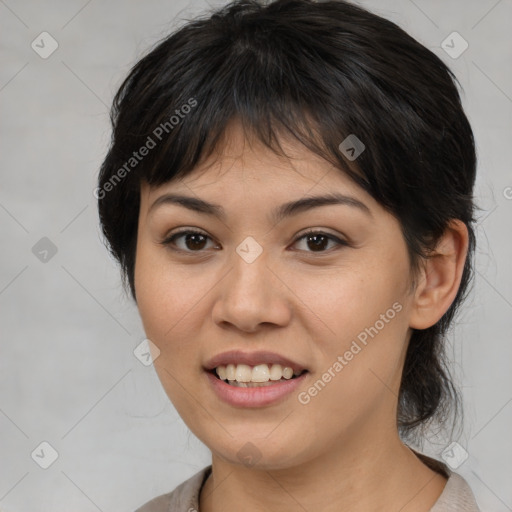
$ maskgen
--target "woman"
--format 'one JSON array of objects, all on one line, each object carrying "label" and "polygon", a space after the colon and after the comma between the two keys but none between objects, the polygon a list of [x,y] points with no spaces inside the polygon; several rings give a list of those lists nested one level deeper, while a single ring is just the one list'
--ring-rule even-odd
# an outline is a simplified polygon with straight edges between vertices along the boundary
[{"label": "woman", "polygon": [[454,76],[440,59],[392,23],[345,1],[278,0],[268,3],[244,0],[231,3],[211,16],[192,21],[167,38],[135,65],[114,99],[112,144],[101,169],[96,193],[103,232],[139,310],[150,345],[156,370],[167,394],[188,427],[212,451],[212,463],[173,491],[142,506],[137,512],[176,511],[266,510],[440,512],[450,510],[479,511],[467,482],[442,463],[409,448],[406,441],[421,439],[427,426],[447,423],[448,413],[456,411],[457,394],[449,378],[443,354],[444,335],[466,293],[472,272],[475,153],[472,131],[461,106]]}]

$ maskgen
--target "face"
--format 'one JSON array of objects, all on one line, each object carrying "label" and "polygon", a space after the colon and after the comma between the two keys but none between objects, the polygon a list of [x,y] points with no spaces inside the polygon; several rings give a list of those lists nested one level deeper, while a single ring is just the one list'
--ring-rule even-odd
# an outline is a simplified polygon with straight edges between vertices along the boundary
[{"label": "face", "polygon": [[[298,144],[282,142],[290,158],[280,157],[257,142],[244,140],[241,129],[228,130],[222,150],[184,178],[155,188],[142,184],[135,272],[137,303],[146,333],[160,352],[153,362],[166,392],[188,427],[221,459],[240,465],[250,456],[263,467],[276,469],[292,467],[355,445],[358,438],[392,435],[396,432],[396,402],[405,351],[410,334],[409,321],[412,300],[408,253],[398,221],[343,173]],[[242,387],[221,381],[208,368],[234,364],[235,379],[267,380],[266,370],[278,372],[279,361],[301,375],[290,379],[277,374],[266,383]],[[169,195],[182,196],[216,205],[174,201]],[[307,198],[330,196],[331,201],[303,202]]]}]

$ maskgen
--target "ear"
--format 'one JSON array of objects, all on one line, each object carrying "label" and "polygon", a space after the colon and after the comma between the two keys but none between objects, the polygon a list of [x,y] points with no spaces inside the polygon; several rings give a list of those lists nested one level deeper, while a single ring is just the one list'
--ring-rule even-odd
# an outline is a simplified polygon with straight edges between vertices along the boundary
[{"label": "ear", "polygon": [[458,219],[452,219],[431,255],[424,261],[415,291],[411,310],[410,327],[417,329],[425,329],[433,325],[441,318],[451,305],[458,291],[468,250],[468,231],[466,225]]}]

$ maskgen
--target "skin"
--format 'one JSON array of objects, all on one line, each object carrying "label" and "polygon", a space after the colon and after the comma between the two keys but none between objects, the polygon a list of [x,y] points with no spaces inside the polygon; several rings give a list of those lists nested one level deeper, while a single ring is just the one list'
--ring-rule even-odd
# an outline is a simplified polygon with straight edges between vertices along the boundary
[{"label": "skin", "polygon": [[[435,255],[423,265],[413,288],[407,249],[398,221],[343,173],[292,140],[281,141],[290,159],[277,155],[232,124],[217,152],[184,178],[154,188],[142,183],[135,271],[137,303],[146,334],[161,351],[154,364],[165,391],[188,427],[212,451],[212,475],[207,481],[200,496],[200,512],[217,512],[237,509],[278,512],[293,509],[322,512],[429,511],[441,493],[447,480],[424,465],[399,439],[396,422],[397,397],[406,348],[413,328],[423,329],[435,324],[453,302],[459,285],[467,249],[467,231],[463,223],[453,220],[439,244]],[[280,404],[254,409],[235,408],[221,401],[212,390],[202,366],[213,356],[231,349],[276,351],[302,364],[310,371],[299,392],[307,390],[349,347],[358,334],[374,324],[397,302],[403,307],[306,406],[300,403],[295,392]],[[335,191],[364,202],[370,213],[349,205],[323,205],[274,222],[269,213],[281,204],[308,196],[322,195]],[[226,216],[221,219],[168,203],[149,210],[158,197],[171,192],[198,198],[223,206]],[[234,250],[249,235],[261,245],[263,253],[249,264]],[[186,243],[185,235],[166,246],[159,243],[178,229],[195,228],[208,237]],[[309,227],[349,242],[342,246],[327,237],[319,247],[301,236]],[[244,464],[237,454],[249,441],[256,447],[260,459],[252,466]]]}]

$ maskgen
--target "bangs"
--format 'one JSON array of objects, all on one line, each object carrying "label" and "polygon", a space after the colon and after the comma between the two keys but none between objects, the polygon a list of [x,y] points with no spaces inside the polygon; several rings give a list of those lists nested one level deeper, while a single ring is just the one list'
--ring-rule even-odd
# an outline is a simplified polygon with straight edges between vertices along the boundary
[{"label": "bangs", "polygon": [[[179,74],[173,74],[173,80],[163,80],[167,70],[145,65],[144,59],[128,81],[124,83],[115,100],[112,123],[133,126],[132,136],[125,136],[118,148],[125,160],[139,147],[146,145],[150,149],[131,178],[133,189],[143,180],[155,187],[184,176],[209,157],[221,144],[228,128],[235,121],[249,140],[254,137],[279,155],[287,156],[280,143],[281,138],[295,139],[311,151],[345,172],[366,189],[369,183],[339,149],[340,144],[350,133],[358,133],[360,138],[364,138],[361,120],[355,121],[353,110],[360,98],[351,98],[342,83],[342,76],[336,78],[336,94],[328,85],[335,75],[342,75],[342,69],[325,67],[321,74],[313,55],[279,32],[273,33],[254,25],[252,32],[237,40],[226,37],[213,48],[201,50],[201,58],[207,65],[187,71],[187,63],[199,58],[197,47],[183,48],[178,54],[168,49],[166,68],[180,70]],[[138,97],[138,103],[131,102],[130,97]],[[363,153],[360,158],[362,163],[366,157]],[[369,105],[363,109],[371,112]]]}]

